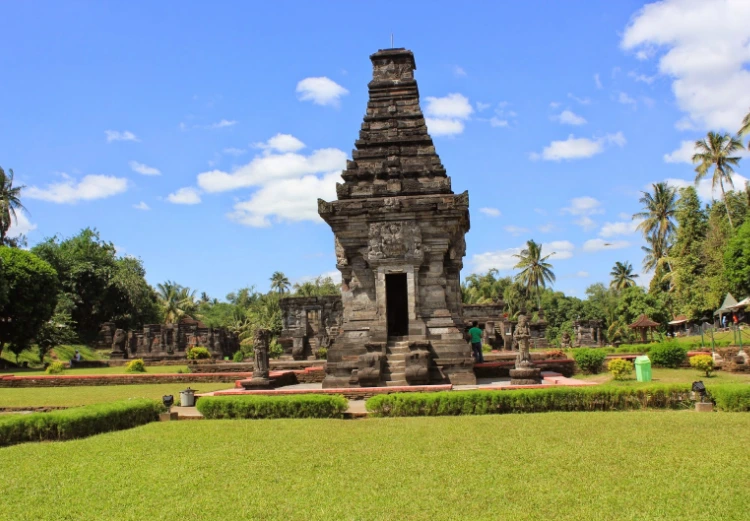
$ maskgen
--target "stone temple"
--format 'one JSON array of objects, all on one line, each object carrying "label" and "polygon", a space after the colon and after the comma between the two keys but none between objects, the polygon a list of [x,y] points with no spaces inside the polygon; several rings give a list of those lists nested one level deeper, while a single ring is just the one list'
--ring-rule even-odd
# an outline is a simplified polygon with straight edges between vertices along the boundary
[{"label": "stone temple", "polygon": [[343,319],[337,338],[329,350],[324,388],[449,383],[475,384],[470,345],[466,342],[461,314],[460,274],[465,253],[465,235],[470,227],[468,191],[456,195],[431,139],[420,107],[417,83],[414,77],[416,66],[412,52],[404,49],[386,49],[371,55],[374,76],[369,84],[369,102],[352,157],[342,175],[343,183],[337,184],[337,201],[318,201],[318,212],[334,231],[337,267],[342,274]]}]

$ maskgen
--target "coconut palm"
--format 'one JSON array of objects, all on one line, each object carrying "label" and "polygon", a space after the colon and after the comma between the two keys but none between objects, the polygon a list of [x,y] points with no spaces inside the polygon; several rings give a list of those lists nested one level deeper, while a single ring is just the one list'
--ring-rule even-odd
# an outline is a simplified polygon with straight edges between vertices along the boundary
[{"label": "coconut palm", "polygon": [[669,264],[668,257],[667,257],[670,245],[662,241],[661,237],[657,234],[653,234],[646,236],[647,246],[642,246],[641,248],[645,253],[643,264],[644,271],[648,273],[656,269],[660,263],[665,263]]},{"label": "coconut palm", "polygon": [[653,193],[643,192],[639,201],[643,206],[643,210],[633,215],[633,220],[641,220],[637,227],[648,240],[648,236],[656,236],[658,243],[665,245],[675,229],[674,219],[677,211],[676,202],[676,192],[675,188],[668,186],[666,182],[652,183]]},{"label": "coconut palm", "polygon": [[547,283],[553,284],[555,280],[555,276],[552,270],[553,266],[546,261],[556,252],[553,252],[546,256],[542,257],[542,245],[538,244],[532,240],[528,240],[526,248],[519,253],[512,255],[520,260],[513,268],[522,270],[514,279],[519,282],[525,287],[526,291],[529,296],[535,293],[537,297],[538,305],[541,306],[541,289],[546,288]]},{"label": "coconut palm", "polygon": [[610,274],[612,278],[610,285],[610,287],[618,291],[636,285],[635,278],[638,278],[638,275],[633,273],[633,266],[628,262],[621,263],[622,262],[617,261]]},{"label": "coconut palm", "polygon": [[17,211],[25,210],[20,200],[21,192],[26,186],[13,186],[14,171],[10,168],[7,173],[0,166],[0,245],[6,244],[6,235],[12,223],[12,219],[17,221]]},{"label": "coconut palm", "polygon": [[195,292],[172,281],[168,281],[157,285],[157,294],[165,323],[176,323],[182,318],[187,317],[194,318],[197,309],[197,305],[195,301]]},{"label": "coconut palm", "polygon": [[[750,133],[750,112],[748,112],[748,114],[743,118],[742,125],[738,133],[738,136],[743,137]],[[750,149],[750,141],[748,144],[748,148]]]},{"label": "coconut palm", "polygon": [[697,173],[695,180],[696,186],[708,173],[713,166],[712,183],[712,191],[719,185],[724,203],[727,209],[727,215],[731,230],[733,226],[729,208],[726,204],[726,194],[724,186],[725,181],[733,189],[732,175],[735,173],[733,168],[739,164],[740,156],[732,155],[744,148],[742,142],[737,138],[726,133],[721,134],[710,131],[705,139],[696,141],[695,146],[696,153],[692,156],[692,162],[697,165],[695,169]]},{"label": "coconut palm", "polygon": [[288,291],[291,285],[288,278],[281,272],[275,271],[270,279],[271,281],[271,289],[276,291],[282,295]]}]

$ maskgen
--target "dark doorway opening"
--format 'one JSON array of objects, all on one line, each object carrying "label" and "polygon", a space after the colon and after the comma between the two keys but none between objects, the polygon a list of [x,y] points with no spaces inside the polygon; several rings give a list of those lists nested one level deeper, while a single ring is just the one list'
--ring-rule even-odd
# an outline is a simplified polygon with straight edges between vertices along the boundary
[{"label": "dark doorway opening", "polygon": [[388,336],[408,336],[408,307],[407,274],[390,274],[386,276],[386,304],[387,314]]}]

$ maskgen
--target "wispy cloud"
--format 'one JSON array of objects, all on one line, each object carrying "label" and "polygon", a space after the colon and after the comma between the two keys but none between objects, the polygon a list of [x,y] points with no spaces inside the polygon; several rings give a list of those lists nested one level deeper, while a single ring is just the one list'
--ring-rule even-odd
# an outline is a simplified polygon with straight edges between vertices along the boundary
[{"label": "wispy cloud", "polygon": [[153,176],[157,176],[162,174],[159,169],[140,163],[136,161],[130,161],[129,164],[130,167],[133,171],[142,175]]},{"label": "wispy cloud", "polygon": [[613,144],[622,147],[626,144],[626,140],[621,131],[614,134],[608,134],[604,137],[595,139],[583,138],[576,138],[571,133],[567,140],[557,141],[553,141],[539,153],[530,153],[530,160],[541,160],[553,161],[570,160],[588,158],[598,154],[604,151],[606,145]]},{"label": "wispy cloud", "polygon": [[128,179],[102,175],[86,175],[78,182],[69,176],[63,174],[64,182],[50,184],[45,188],[39,188],[35,186],[28,187],[24,193],[25,197],[61,204],[74,204],[81,201],[88,201],[106,198],[126,191],[128,186]]},{"label": "wispy cloud", "polygon": [[127,141],[138,142],[140,141],[135,134],[129,131],[123,131],[105,130],[105,134],[107,142],[109,143],[117,141]]},{"label": "wispy cloud", "polygon": [[200,191],[192,187],[185,187],[179,189],[175,192],[168,195],[167,200],[172,203],[186,205],[193,205],[201,203]]},{"label": "wispy cloud", "polygon": [[310,101],[317,105],[338,107],[340,104],[340,99],[349,93],[348,90],[327,77],[309,77],[298,82],[296,89],[297,94],[300,101]]}]

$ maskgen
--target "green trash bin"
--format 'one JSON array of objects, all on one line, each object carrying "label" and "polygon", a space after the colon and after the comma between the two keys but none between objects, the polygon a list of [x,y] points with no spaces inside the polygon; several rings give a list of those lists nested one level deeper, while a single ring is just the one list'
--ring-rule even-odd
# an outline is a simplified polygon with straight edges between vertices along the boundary
[{"label": "green trash bin", "polygon": [[652,379],[651,366],[651,362],[647,355],[636,357],[635,362],[636,377],[638,382],[650,382]]}]

